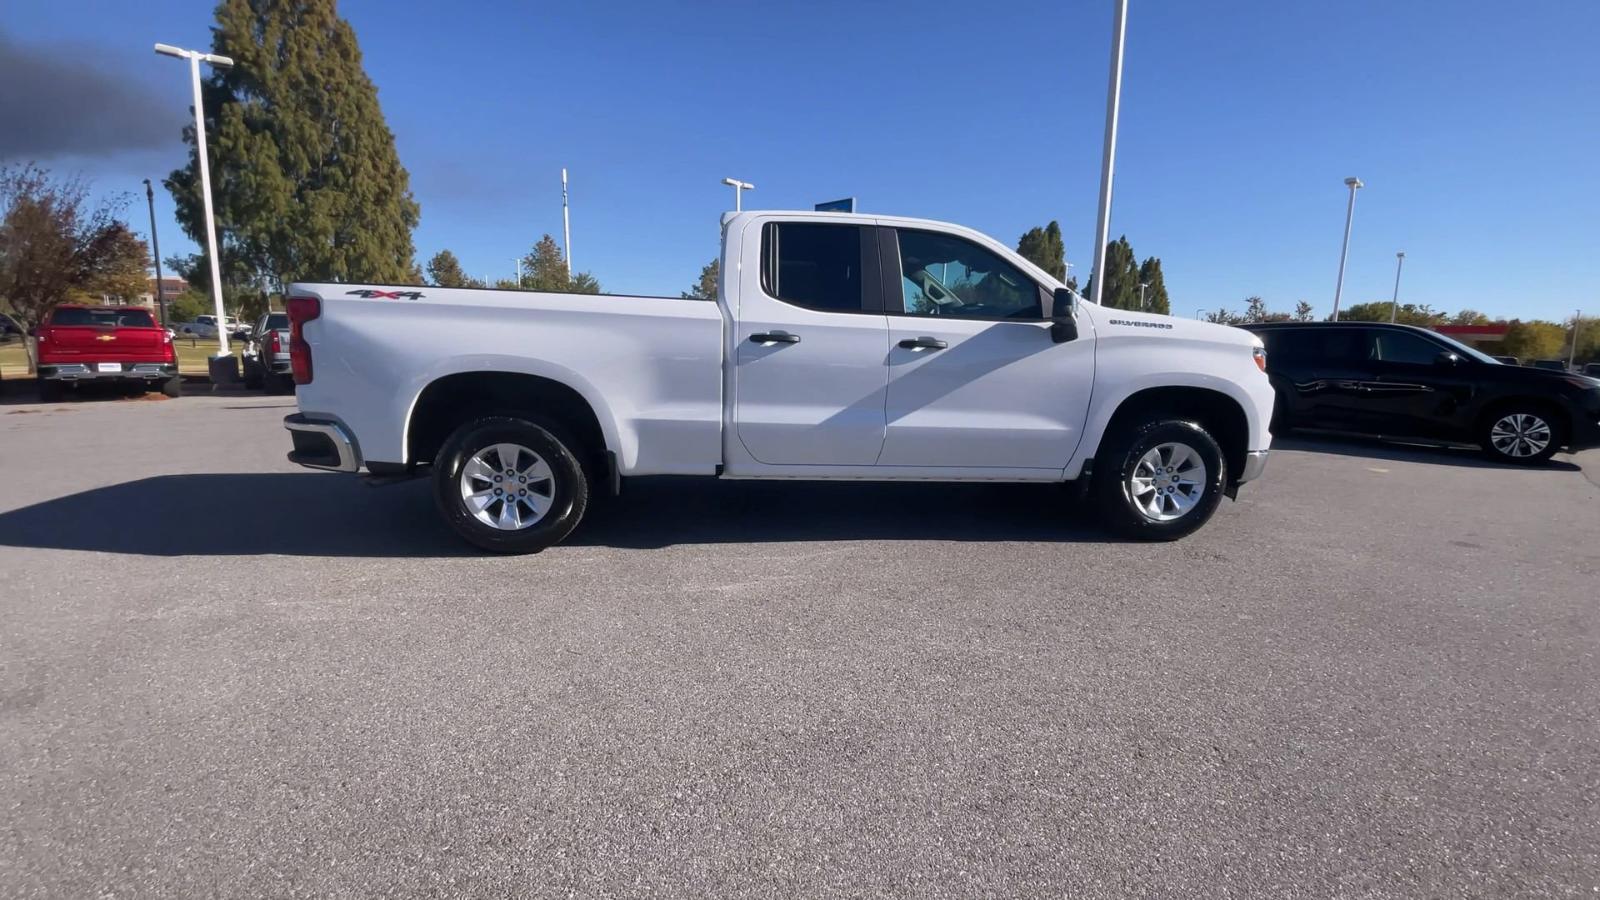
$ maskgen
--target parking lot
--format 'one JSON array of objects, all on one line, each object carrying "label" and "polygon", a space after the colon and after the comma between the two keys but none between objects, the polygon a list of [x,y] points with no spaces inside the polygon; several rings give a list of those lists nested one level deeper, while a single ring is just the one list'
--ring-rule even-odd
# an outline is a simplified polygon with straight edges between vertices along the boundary
[{"label": "parking lot", "polygon": [[425,480],[385,487],[290,466],[280,422],[293,398],[233,395],[38,405],[9,394],[0,408],[0,875],[7,896],[659,895],[664,896],[1597,896],[1600,870],[1600,451],[1530,470],[1491,466],[1469,452],[1317,438],[1283,439],[1265,474],[1194,537],[1165,546],[1111,541],[1073,509],[1068,492],[1037,487],[641,481],[596,508],[566,544],[530,558],[483,557],[457,541],[437,519]]}]

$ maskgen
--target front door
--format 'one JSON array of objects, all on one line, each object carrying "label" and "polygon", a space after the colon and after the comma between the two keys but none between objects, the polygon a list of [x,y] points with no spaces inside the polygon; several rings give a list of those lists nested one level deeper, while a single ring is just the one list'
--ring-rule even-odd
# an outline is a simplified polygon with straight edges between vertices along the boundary
[{"label": "front door", "polygon": [[1439,358],[1450,349],[1415,333],[1394,329],[1375,329],[1372,333],[1373,380],[1368,383],[1368,404],[1373,422],[1371,429],[1377,433],[1446,439],[1458,438],[1470,427],[1475,385],[1470,373],[1473,362],[1465,359],[1453,364],[1445,363]]},{"label": "front door", "polygon": [[1045,314],[1050,296],[1039,284],[990,248],[943,232],[883,228],[880,233],[880,257],[885,272],[900,274],[884,280],[888,318],[888,387],[885,437],[879,466],[1061,469],[1070,460],[1081,437],[1093,380],[1093,331],[1083,327],[1077,340],[1053,344]]},{"label": "front door", "polygon": [[762,224],[759,275],[749,266],[743,275],[727,272],[724,277],[741,277],[735,335],[734,426],[739,441],[755,460],[770,465],[872,466],[883,447],[888,329],[877,300],[880,284],[873,227],[801,221]]}]

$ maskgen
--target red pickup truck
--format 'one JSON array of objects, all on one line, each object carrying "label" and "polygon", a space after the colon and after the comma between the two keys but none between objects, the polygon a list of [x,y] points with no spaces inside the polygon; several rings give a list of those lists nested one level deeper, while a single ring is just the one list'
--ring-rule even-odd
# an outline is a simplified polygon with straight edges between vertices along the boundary
[{"label": "red pickup truck", "polygon": [[37,331],[38,362],[37,375],[41,399],[48,402],[59,399],[66,388],[88,381],[100,382],[113,381],[143,391],[159,388],[165,396],[178,397],[181,385],[175,348],[166,329],[157,325],[148,311],[135,307],[95,307],[62,304],[49,312]]}]

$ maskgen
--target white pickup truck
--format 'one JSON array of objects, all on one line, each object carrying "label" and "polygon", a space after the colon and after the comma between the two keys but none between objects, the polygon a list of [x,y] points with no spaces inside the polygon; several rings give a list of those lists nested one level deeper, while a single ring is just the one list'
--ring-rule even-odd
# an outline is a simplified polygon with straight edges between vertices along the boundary
[{"label": "white pickup truck", "polygon": [[959,226],[902,218],[815,212],[746,212],[725,216],[718,300],[347,284],[295,284],[290,289],[291,358],[300,412],[285,418],[294,443],[289,460],[315,468],[393,477],[431,473],[438,508],[464,539],[491,552],[534,552],[559,542],[577,526],[592,495],[617,492],[630,476],[697,475],[723,478],[1076,482],[1107,525],[1128,536],[1161,540],[1188,535],[1265,465],[1273,400],[1261,340],[1244,330],[1165,316],[1093,307],[997,241]]}]

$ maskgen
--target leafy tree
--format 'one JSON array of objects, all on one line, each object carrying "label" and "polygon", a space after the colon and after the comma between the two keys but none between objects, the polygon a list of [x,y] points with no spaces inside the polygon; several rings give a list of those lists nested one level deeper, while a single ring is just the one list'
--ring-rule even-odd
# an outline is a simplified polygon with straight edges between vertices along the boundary
[{"label": "leafy tree", "polygon": [[716,300],[717,296],[717,289],[720,272],[720,262],[717,258],[703,267],[697,282],[688,292],[681,293],[684,299]]},{"label": "leafy tree", "polygon": [[[1131,310],[1139,308],[1138,286],[1139,272],[1131,246],[1125,235],[1107,245],[1105,261],[1106,279],[1102,297],[1102,305],[1106,307]],[[1091,275],[1085,295],[1092,298],[1094,282],[1101,274],[1097,272]]]},{"label": "leafy tree", "polygon": [[1219,308],[1215,311],[1206,313],[1204,317],[1205,321],[1218,324],[1229,325],[1239,325],[1247,321],[1243,315]]},{"label": "leafy tree", "polygon": [[1017,247],[1017,252],[1056,279],[1064,282],[1066,275],[1065,252],[1064,243],[1058,222],[1053,220],[1044,228],[1032,228],[1020,237]]},{"label": "leafy tree", "polygon": [[[0,168],[0,300],[4,300],[18,324],[27,329],[37,326],[47,312],[62,301],[95,298],[104,295],[128,299],[146,289],[148,255],[145,246],[117,216],[128,200],[122,196],[92,207],[87,203],[88,184],[80,179],[55,180],[44,169],[31,165]],[[29,341],[30,367],[34,348]]]},{"label": "leafy tree", "polygon": [[[222,259],[223,276],[222,281],[223,306],[226,313],[242,319],[251,319],[267,309],[269,295],[249,275],[236,265],[230,266],[230,258]],[[209,261],[205,254],[192,254],[185,256],[171,256],[166,261],[166,266],[185,280],[203,300],[204,306],[196,315],[214,315],[214,307],[210,295]],[[173,321],[192,321],[192,317],[178,318],[169,305],[169,318]]]},{"label": "leafy tree", "polygon": [[1140,267],[1138,273],[1138,282],[1149,286],[1144,291],[1145,302],[1144,307],[1147,311],[1165,315],[1170,314],[1170,301],[1164,281],[1160,258],[1150,257]]},{"label": "leafy tree", "polygon": [[[225,268],[241,267],[252,284],[262,275],[279,290],[290,280],[402,283],[412,274],[412,232],[420,215],[371,82],[362,68],[360,51],[352,27],[336,13],[334,0],[223,0],[217,7],[212,50],[235,59],[233,68],[212,70],[203,90],[216,216]],[[193,126],[184,133],[191,148],[188,164],[164,180],[176,202],[179,222],[195,243],[205,244]]]},{"label": "leafy tree", "polygon": [[545,234],[535,245],[532,251],[522,258],[521,289],[538,291],[595,294],[600,292],[600,284],[589,272],[571,276],[562,251],[551,235]]},{"label": "leafy tree", "polygon": [[1449,324],[1456,325],[1481,325],[1490,324],[1491,320],[1487,315],[1472,309],[1463,309],[1449,318]]},{"label": "leafy tree", "polygon": [[212,313],[212,302],[208,296],[191,288],[175,298],[168,298],[168,314],[170,322],[191,322],[198,316]]},{"label": "leafy tree", "polygon": [[1302,300],[1297,302],[1295,310],[1291,317],[1295,321],[1306,322],[1313,321],[1314,315],[1314,308],[1308,301]]},{"label": "leafy tree", "polygon": [[1246,297],[1246,311],[1241,315],[1236,317],[1239,323],[1255,323],[1289,321],[1291,317],[1288,313],[1274,312],[1268,309],[1264,300],[1258,296]]},{"label": "leafy tree", "polygon": [[1567,329],[1558,324],[1540,320],[1530,321],[1512,320],[1502,343],[1502,353],[1526,360],[1555,358],[1562,357],[1567,347]]},{"label": "leafy tree", "polygon": [[[1395,321],[1400,324],[1406,324],[1421,327],[1431,327],[1446,323],[1447,317],[1442,311],[1438,311],[1426,304],[1399,304]],[[1372,302],[1354,304],[1340,311],[1340,320],[1347,321],[1389,322],[1390,318],[1391,301],[1374,301]]]},{"label": "leafy tree", "polygon": [[1577,324],[1578,333],[1575,360],[1581,362],[1600,362],[1600,318],[1587,318],[1580,320]]}]

